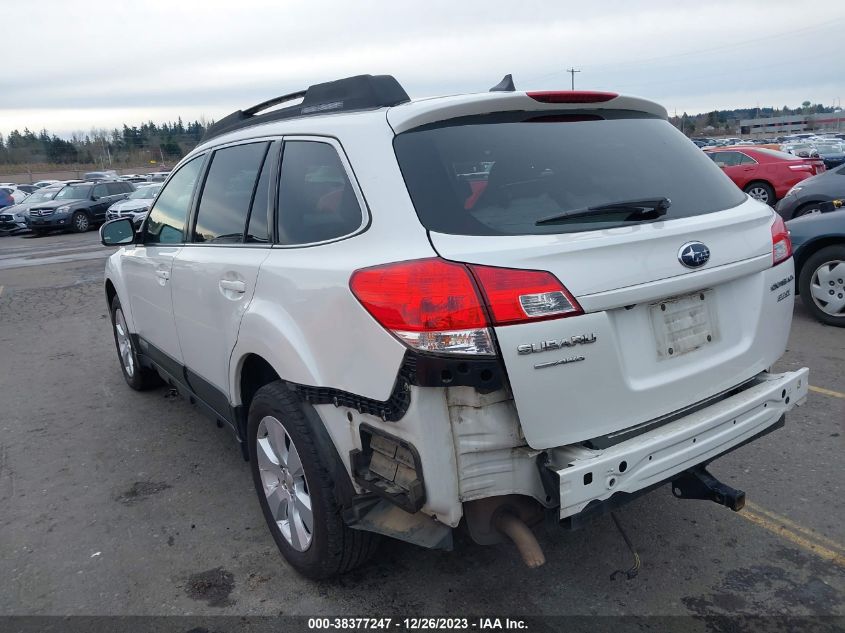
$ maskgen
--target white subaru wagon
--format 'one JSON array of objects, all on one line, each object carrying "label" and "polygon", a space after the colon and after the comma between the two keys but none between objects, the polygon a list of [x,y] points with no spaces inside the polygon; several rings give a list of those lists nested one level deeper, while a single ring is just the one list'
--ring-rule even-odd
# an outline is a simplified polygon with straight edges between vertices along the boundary
[{"label": "white subaru wagon", "polygon": [[280,553],[299,573],[316,578],[342,573],[366,561],[382,534],[430,548],[452,548],[453,531],[461,525],[479,544],[512,541],[532,567],[545,559],[531,527],[544,519],[570,529],[664,483],[680,498],[708,499],[740,511],[745,494],[718,481],[705,468],[710,461],[783,425],[786,413],[808,396],[808,369],[776,374],[769,370],[785,350],[792,317],[793,265],[789,235],[777,214],[737,189],[712,161],[668,122],[665,109],[647,100],[604,92],[516,91],[508,78],[486,93],[411,100],[394,77],[363,75],[317,85],[229,115],[171,172],[138,233],[126,217],[102,226],[102,243],[121,246],[106,262],[105,286],[122,373],[130,387],[141,390],[167,383],[236,435],[248,460],[261,507]]}]

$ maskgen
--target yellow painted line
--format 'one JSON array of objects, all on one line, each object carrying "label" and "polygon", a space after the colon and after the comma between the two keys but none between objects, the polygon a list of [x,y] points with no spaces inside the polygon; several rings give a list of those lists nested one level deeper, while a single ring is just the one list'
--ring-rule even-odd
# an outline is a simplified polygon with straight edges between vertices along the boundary
[{"label": "yellow painted line", "polygon": [[4,286],[0,285],[0,296],[2,296],[2,291],[3,293]]},{"label": "yellow painted line", "polygon": [[845,552],[845,545],[841,544],[836,541],[818,533],[811,529],[796,523],[786,517],[782,516],[751,502],[746,502],[746,507],[756,513],[761,514],[773,521],[781,524],[795,531],[802,533],[809,538],[829,547],[831,549]]},{"label": "yellow painted line", "polygon": [[845,555],[810,539],[797,531],[791,529],[784,524],[770,518],[763,514],[750,509],[747,503],[745,508],[737,514],[741,517],[794,544],[813,553],[820,558],[827,560],[845,569]]},{"label": "yellow painted line", "polygon": [[845,399],[845,393],[814,386],[809,386],[809,390],[813,392],[838,398]]}]

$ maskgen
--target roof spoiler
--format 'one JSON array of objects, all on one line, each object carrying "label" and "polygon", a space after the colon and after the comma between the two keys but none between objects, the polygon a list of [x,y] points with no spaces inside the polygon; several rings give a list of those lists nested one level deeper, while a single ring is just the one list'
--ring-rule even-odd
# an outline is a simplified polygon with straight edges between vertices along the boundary
[{"label": "roof spoiler", "polygon": [[[291,93],[265,101],[249,108],[233,112],[209,127],[203,138],[203,142],[222,134],[253,125],[284,119],[334,112],[364,110],[393,106],[410,100],[408,95],[396,79],[390,75],[371,75],[367,74],[350,77],[311,86],[306,90]],[[262,114],[262,112],[280,104],[302,98],[301,103]]]}]

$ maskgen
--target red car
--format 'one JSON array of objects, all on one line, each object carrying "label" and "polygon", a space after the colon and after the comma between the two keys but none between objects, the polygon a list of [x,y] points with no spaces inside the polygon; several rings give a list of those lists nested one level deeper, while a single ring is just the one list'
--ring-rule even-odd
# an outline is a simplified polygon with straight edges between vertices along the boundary
[{"label": "red car", "polygon": [[786,195],[790,188],[800,181],[825,171],[824,161],[819,158],[801,158],[787,153],[765,148],[759,148],[742,146],[704,150],[706,154],[732,179],[735,184],[752,197],[773,206],[780,199]]}]

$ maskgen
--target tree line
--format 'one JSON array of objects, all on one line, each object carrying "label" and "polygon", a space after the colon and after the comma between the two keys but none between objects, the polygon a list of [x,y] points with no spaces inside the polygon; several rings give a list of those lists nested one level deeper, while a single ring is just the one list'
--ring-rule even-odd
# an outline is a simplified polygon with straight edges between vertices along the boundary
[{"label": "tree line", "polygon": [[22,132],[14,129],[5,137],[0,133],[0,165],[25,165],[44,164],[63,165],[96,164],[105,168],[146,164],[152,162],[174,163],[197,145],[203,136],[209,123],[198,120],[185,124],[180,117],[174,122],[157,123],[150,121],[139,126],[124,126],[112,130],[93,128],[88,132],[74,132],[69,139],[62,138],[44,129],[37,133],[25,128]]},{"label": "tree line", "polygon": [[836,112],[836,108],[804,101],[800,107],[792,108],[785,105],[781,108],[771,107],[763,107],[743,108],[728,110],[718,110],[692,115],[685,113],[670,117],[670,121],[688,136],[705,135],[720,135],[736,133],[739,126],[739,121],[745,119],[766,118],[795,115],[804,115],[810,117],[809,122],[812,130],[812,117],[815,115]]}]

